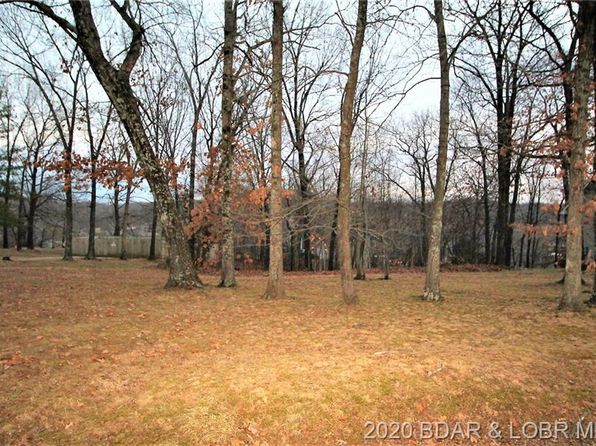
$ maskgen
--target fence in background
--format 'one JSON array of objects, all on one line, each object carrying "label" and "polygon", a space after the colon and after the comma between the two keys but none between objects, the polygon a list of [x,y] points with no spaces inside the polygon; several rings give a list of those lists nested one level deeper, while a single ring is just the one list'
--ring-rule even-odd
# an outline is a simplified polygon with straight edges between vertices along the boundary
[{"label": "fence in background", "polygon": [[[96,256],[103,257],[120,257],[121,251],[121,238],[116,236],[97,236],[95,239],[95,246]],[[151,237],[147,236],[128,236],[126,240],[126,249],[129,258],[145,258],[149,256]],[[73,237],[73,255],[78,256],[86,256],[88,247],[88,237]],[[162,251],[162,244],[161,237],[156,237],[156,245],[155,249],[156,257],[161,257]]]}]

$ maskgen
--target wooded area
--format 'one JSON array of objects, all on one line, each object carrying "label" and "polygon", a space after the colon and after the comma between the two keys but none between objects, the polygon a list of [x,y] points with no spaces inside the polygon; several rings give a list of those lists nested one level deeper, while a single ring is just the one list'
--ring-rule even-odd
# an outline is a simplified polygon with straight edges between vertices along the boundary
[{"label": "wooded area", "polygon": [[[49,2],[2,0],[2,137],[6,142],[2,158],[2,205],[3,247],[32,248],[51,230],[64,246],[64,260],[72,260],[73,202],[89,202],[88,258],[93,260],[97,201],[113,203],[113,236],[128,237],[129,205],[137,198],[153,201],[150,237],[161,231],[168,244],[169,287],[201,288],[196,268],[221,266],[222,286],[236,286],[234,271],[240,262],[269,269],[268,297],[283,296],[283,270],[341,269],[344,302],[357,302],[351,279],[366,279],[366,270],[402,264],[426,266],[425,299],[440,300],[439,269],[441,263],[488,263],[504,267],[565,266],[565,293],[560,306],[582,310],[581,268],[591,262],[595,235],[588,237],[587,221],[593,221],[594,119],[594,2],[477,1],[423,2],[359,1],[355,3],[225,1],[220,5],[196,2],[109,2],[104,5],[74,1],[66,5]],[[418,96],[426,107],[415,107]]]}]

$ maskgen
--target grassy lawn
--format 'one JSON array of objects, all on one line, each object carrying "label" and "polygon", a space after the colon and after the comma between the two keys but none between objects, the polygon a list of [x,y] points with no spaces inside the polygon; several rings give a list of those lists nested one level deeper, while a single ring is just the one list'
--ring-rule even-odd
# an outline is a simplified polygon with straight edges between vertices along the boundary
[{"label": "grassy lawn", "polygon": [[[349,308],[340,303],[339,276],[297,274],[287,275],[288,300],[270,301],[259,299],[266,282],[264,273],[241,277],[237,289],[218,289],[216,276],[202,278],[210,285],[203,291],[164,291],[166,271],[142,260],[64,263],[41,256],[36,260],[0,263],[0,444],[118,444],[327,445],[376,444],[363,439],[365,421],[497,421],[517,425],[526,421],[594,419],[596,404],[596,312],[578,315],[555,312],[561,271],[518,271],[475,273],[445,273],[442,280],[446,301],[439,304],[421,303],[422,273],[394,274],[390,281],[372,279],[356,283],[361,303]],[[476,444],[509,444],[482,438]],[[444,441],[439,444],[469,444]],[[404,441],[391,444],[420,444]]]}]

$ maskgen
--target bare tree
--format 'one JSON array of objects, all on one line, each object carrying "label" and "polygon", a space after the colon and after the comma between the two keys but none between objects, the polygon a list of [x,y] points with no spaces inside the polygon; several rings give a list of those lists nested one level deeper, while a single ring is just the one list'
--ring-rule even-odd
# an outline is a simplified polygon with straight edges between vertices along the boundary
[{"label": "bare tree", "polygon": [[443,226],[442,220],[446,183],[449,128],[450,62],[450,58],[447,45],[447,38],[445,30],[442,0],[434,0],[434,21],[436,26],[440,65],[440,92],[439,129],[439,138],[435,189],[426,268],[426,277],[424,291],[424,300],[437,301],[441,299],[440,280],[441,241]]},{"label": "bare tree", "polygon": [[582,225],[583,213],[581,208],[584,200],[584,180],[585,150],[588,143],[587,133],[589,112],[588,106],[591,93],[591,78],[590,74],[594,55],[594,46],[596,27],[596,3],[590,2],[580,2],[577,18],[578,51],[572,84],[574,92],[574,100],[570,133],[571,145],[569,159],[569,195],[567,229],[566,254],[564,292],[559,304],[559,308],[580,311],[585,309],[582,292],[582,272],[581,268],[582,252]]},{"label": "bare tree", "polygon": [[347,304],[353,304],[359,301],[353,286],[350,235],[351,191],[351,138],[354,126],[354,102],[358,80],[360,56],[362,50],[367,22],[367,0],[358,0],[358,7],[356,28],[351,51],[348,75],[344,90],[341,111],[341,116],[339,146],[340,172],[338,190],[338,215],[337,219],[342,291],[343,300]]},{"label": "bare tree", "polygon": [[236,140],[233,130],[233,114],[235,93],[234,52],[237,30],[237,2],[233,0],[224,0],[224,36],[223,59],[222,96],[222,137],[220,148],[222,156],[220,169],[223,177],[221,210],[222,216],[222,236],[221,257],[222,265],[220,286],[227,287],[236,286],[235,273],[234,224],[231,206],[231,193],[233,169],[234,151]]},{"label": "bare tree", "polygon": [[284,9],[283,0],[273,0],[272,49],[272,76],[271,87],[272,93],[271,106],[271,189],[269,201],[271,223],[270,228],[269,277],[264,297],[270,299],[284,296],[283,277],[283,216],[282,193],[282,131],[283,113],[282,84],[283,74],[282,70],[283,56],[283,19]]}]

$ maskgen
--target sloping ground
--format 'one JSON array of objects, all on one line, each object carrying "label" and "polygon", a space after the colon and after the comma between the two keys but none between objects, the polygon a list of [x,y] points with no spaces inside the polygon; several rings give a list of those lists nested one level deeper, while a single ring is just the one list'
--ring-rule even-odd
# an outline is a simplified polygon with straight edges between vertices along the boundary
[{"label": "sloping ground", "polygon": [[[419,301],[423,274],[396,274],[390,281],[374,280],[355,283],[362,303],[350,309],[341,304],[338,276],[292,275],[286,280],[290,298],[272,302],[259,299],[266,282],[262,275],[242,277],[239,287],[229,291],[211,286],[203,291],[163,291],[166,272],[145,261],[79,261],[69,264],[57,261],[3,262],[0,268],[0,444],[189,444],[321,445],[376,444],[364,439],[366,421],[411,421],[480,422],[483,429],[475,444],[509,444],[513,441],[494,442],[485,428],[491,420],[517,428],[527,421],[595,420],[596,320],[594,311],[579,315],[555,312],[559,272],[447,272],[442,277],[447,300],[437,305]],[[470,441],[444,441],[439,444],[470,444]],[[217,277],[206,277],[207,283],[217,284]],[[421,444],[404,440],[390,444]],[[572,444],[571,440],[561,440],[557,444]]]}]

